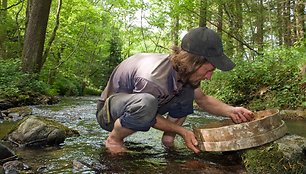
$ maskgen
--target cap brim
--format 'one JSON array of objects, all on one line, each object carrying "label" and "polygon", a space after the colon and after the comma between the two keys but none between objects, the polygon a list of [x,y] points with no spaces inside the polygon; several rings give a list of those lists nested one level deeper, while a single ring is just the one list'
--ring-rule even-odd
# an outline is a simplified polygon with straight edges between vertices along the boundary
[{"label": "cap brim", "polygon": [[228,71],[232,70],[235,66],[235,63],[230,60],[224,53],[222,56],[216,57],[206,57],[207,60],[218,69],[222,70],[223,71]]}]

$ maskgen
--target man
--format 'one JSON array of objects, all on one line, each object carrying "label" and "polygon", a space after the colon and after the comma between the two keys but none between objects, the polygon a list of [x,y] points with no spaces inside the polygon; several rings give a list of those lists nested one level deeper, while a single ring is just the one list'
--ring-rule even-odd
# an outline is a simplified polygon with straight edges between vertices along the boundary
[{"label": "man", "polygon": [[[235,64],[223,53],[223,48],[221,40],[217,33],[212,30],[205,27],[200,27],[191,30],[182,38],[181,48],[173,48],[173,53],[169,55],[163,54],[153,54],[145,53],[137,54],[125,60],[115,68],[102,95],[97,107],[97,119],[101,127],[110,132],[105,145],[111,153],[116,153],[125,152],[124,142],[124,138],[132,134],[137,131],[147,131],[152,127],[164,131],[162,142],[166,147],[173,147],[176,134],[182,136],[187,147],[196,153],[200,152],[197,146],[198,143],[193,132],[181,126],[187,115],[193,113],[193,100],[199,105],[199,107],[212,114],[230,117],[235,123],[239,123],[248,121],[252,119],[252,112],[242,107],[233,107],[203,93],[200,87],[201,80],[210,80],[214,70],[217,68],[223,71],[228,71],[234,68]],[[167,118],[162,116],[168,113]]]}]

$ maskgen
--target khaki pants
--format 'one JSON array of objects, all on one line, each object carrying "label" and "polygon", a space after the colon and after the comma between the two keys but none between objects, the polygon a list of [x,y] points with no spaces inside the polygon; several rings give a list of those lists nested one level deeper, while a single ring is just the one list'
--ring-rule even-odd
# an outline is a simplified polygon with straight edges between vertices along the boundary
[{"label": "khaki pants", "polygon": [[158,106],[157,99],[153,95],[146,93],[137,93],[133,94],[121,93],[117,93],[110,96],[104,103],[100,101],[97,106],[97,112],[96,116],[98,122],[103,129],[108,131],[112,131],[115,120],[120,119],[121,126],[123,127],[131,129],[135,131],[148,131],[156,122],[156,117]]}]

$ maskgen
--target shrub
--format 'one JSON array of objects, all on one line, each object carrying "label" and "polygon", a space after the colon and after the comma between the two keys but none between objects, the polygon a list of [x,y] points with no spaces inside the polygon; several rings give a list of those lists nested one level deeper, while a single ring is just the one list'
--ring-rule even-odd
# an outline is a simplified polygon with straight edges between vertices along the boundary
[{"label": "shrub", "polygon": [[236,62],[237,66],[232,72],[224,72],[216,71],[213,79],[209,82],[203,82],[202,87],[207,94],[213,95],[222,100],[233,105],[243,105],[255,110],[260,110],[268,108],[292,108],[305,107],[305,100],[306,102],[305,91],[301,88],[301,84],[305,82],[305,77],[301,77],[300,70],[300,66],[306,63],[306,58],[305,47],[303,44],[292,48],[280,48],[266,52],[265,56],[259,56],[253,61],[245,60],[247,61]]},{"label": "shrub", "polygon": [[83,89],[82,85],[82,81],[77,79],[78,78],[70,77],[69,78],[60,74],[58,74],[56,79],[53,85],[52,86],[53,90],[57,91],[58,94],[64,96],[75,96],[82,95],[82,91]]}]

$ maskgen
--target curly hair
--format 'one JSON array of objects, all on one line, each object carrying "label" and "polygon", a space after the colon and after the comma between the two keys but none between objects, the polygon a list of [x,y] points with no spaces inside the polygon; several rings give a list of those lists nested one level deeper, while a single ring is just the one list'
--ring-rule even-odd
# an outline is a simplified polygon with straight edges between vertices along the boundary
[{"label": "curly hair", "polygon": [[179,47],[178,46],[174,46],[170,49],[172,49],[172,53],[170,56],[170,60],[172,63],[173,64],[173,68],[177,71],[180,78],[183,82],[188,82],[188,80],[193,73],[204,64],[208,62],[207,59],[202,56],[196,55],[183,50]]}]

